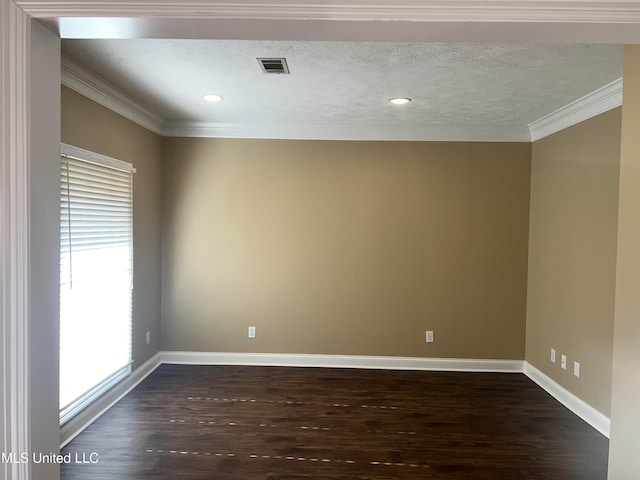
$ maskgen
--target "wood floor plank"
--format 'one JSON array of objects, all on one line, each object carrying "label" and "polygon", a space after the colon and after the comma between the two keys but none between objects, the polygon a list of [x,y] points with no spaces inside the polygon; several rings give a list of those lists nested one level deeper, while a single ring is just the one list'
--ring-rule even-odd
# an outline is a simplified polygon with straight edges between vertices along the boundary
[{"label": "wood floor plank", "polygon": [[99,454],[98,464],[62,464],[62,480],[97,479],[320,480],[469,480],[492,479],[517,480],[606,480],[608,440],[545,393],[522,374],[501,374],[267,367],[163,365],[65,448],[63,454]]}]

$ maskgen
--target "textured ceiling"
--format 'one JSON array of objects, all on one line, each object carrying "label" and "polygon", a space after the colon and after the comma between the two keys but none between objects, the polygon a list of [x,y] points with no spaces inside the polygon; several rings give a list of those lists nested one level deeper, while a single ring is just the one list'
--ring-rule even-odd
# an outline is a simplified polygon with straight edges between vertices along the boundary
[{"label": "textured ceiling", "polygon": [[[183,122],[205,122],[236,125],[250,124],[335,125],[391,125],[524,126],[622,76],[622,47],[617,45],[565,44],[455,44],[429,43],[244,41],[226,40],[63,40],[63,52],[170,121]],[[291,75],[264,75],[255,57],[286,57]],[[386,101],[395,96],[411,97],[414,101],[405,107],[392,106]],[[205,92],[224,96],[224,102],[209,105],[200,98]]]}]

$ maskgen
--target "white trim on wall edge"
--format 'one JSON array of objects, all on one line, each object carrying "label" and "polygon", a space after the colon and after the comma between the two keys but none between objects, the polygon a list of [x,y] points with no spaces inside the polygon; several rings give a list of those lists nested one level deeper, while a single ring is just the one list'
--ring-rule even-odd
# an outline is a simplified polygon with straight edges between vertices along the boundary
[{"label": "white trim on wall edge", "polygon": [[146,362],[131,373],[132,374],[115,386],[83,411],[63,425],[60,430],[60,443],[62,448],[70,442],[96,420],[105,413],[140,383],[158,367],[161,363],[161,353],[157,353]]},{"label": "white trim on wall edge", "polygon": [[30,16],[43,18],[80,16],[91,17],[157,17],[222,19],[315,20],[352,21],[402,21],[435,23],[446,22],[492,22],[497,23],[564,22],[613,23],[626,24],[640,21],[640,8],[636,0],[590,0],[550,0],[540,1],[502,0],[498,2],[480,2],[472,0],[457,0],[453,1],[425,0],[418,2],[411,0],[398,0],[392,3],[387,0],[371,0],[367,2],[336,1],[330,2],[287,0],[276,2],[257,2],[253,0],[211,0],[183,2],[177,1],[141,0],[134,2],[114,2],[78,0],[15,0]]},{"label": "white trim on wall edge", "polygon": [[[32,415],[30,397],[32,384],[35,376],[31,359],[32,311],[31,269],[30,226],[30,169],[31,141],[30,118],[31,26],[29,18],[13,3],[2,0],[0,4],[0,101],[0,173],[2,183],[0,187],[0,410],[0,452],[26,452],[31,450]],[[2,461],[0,465],[0,479],[31,479],[31,465],[27,463]]]},{"label": "white trim on wall edge", "polygon": [[570,392],[529,363],[524,361],[524,374],[547,392],[567,408],[586,422],[609,439],[610,433],[610,419],[606,416]]},{"label": "white trim on wall edge", "polygon": [[584,121],[618,107],[622,105],[622,95],[623,79],[620,78],[540,118],[529,124],[529,128],[532,142],[540,139]]},{"label": "white trim on wall edge", "polygon": [[161,136],[185,137],[230,138],[294,139],[307,140],[339,140],[426,141],[520,142],[533,142],[622,105],[622,77],[534,121],[527,126],[432,125],[428,124],[395,125],[359,124],[246,124],[168,121],[160,115],[145,107],[137,100],[81,64],[63,55],[62,60],[62,84],[120,115]]},{"label": "white trim on wall edge", "polygon": [[352,123],[318,124],[306,123],[296,124],[292,123],[280,124],[247,124],[188,122],[168,122],[161,135],[173,137],[236,138],[311,140],[397,141],[457,141],[480,142],[530,142],[530,132],[527,127],[509,126],[449,125],[427,124],[358,124]]},{"label": "white trim on wall edge", "polygon": [[479,372],[522,373],[523,361],[519,360],[450,359],[430,358],[342,355],[276,354],[251,353],[191,352],[162,351],[156,354],[120,383],[75,417],[61,427],[61,448],[64,447],[132,390],[162,364],[227,365],[349,368],[407,370],[417,370]]},{"label": "white trim on wall edge", "polygon": [[609,439],[610,431],[610,419],[570,392],[527,362],[520,360],[468,359],[345,355],[281,354],[251,353],[160,351],[110,391],[84,411],[61,427],[61,448],[65,446],[139,384],[161,364],[276,366],[301,367],[377,369],[501,373],[523,373],[567,408]]},{"label": "white trim on wall edge", "polygon": [[523,373],[523,360],[460,359],[452,358],[431,358],[409,357],[375,356],[341,355],[283,354],[257,353],[195,352],[161,351],[162,363],[181,364],[216,365],[278,366],[306,367],[346,368],[405,370],[419,370],[476,372]]},{"label": "white trim on wall edge", "polygon": [[138,100],[127,94],[106,80],[70,58],[63,55],[61,59],[61,84],[77,92],[87,98],[105,107],[119,115],[155,133],[160,135],[166,122],[164,118],[142,105]]}]

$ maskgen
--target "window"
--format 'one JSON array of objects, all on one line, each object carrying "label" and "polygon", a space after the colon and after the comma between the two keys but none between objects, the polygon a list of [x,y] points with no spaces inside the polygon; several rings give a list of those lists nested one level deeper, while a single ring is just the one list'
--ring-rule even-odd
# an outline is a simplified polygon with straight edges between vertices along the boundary
[{"label": "window", "polygon": [[132,290],[132,178],[134,171],[131,164],[63,144],[61,153],[60,267],[60,424],[64,423],[98,396],[130,373],[131,355]]}]

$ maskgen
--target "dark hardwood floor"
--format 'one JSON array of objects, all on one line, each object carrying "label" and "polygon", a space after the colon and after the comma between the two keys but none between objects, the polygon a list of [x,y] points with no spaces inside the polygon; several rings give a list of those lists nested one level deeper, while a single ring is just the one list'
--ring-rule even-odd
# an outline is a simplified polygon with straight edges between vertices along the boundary
[{"label": "dark hardwood floor", "polygon": [[607,467],[608,440],[553,399],[522,374],[499,374],[263,367],[162,365],[133,391],[76,438],[61,453],[99,462],[62,464],[62,480],[141,479],[280,480],[405,480],[432,479],[461,480],[605,480]]}]

